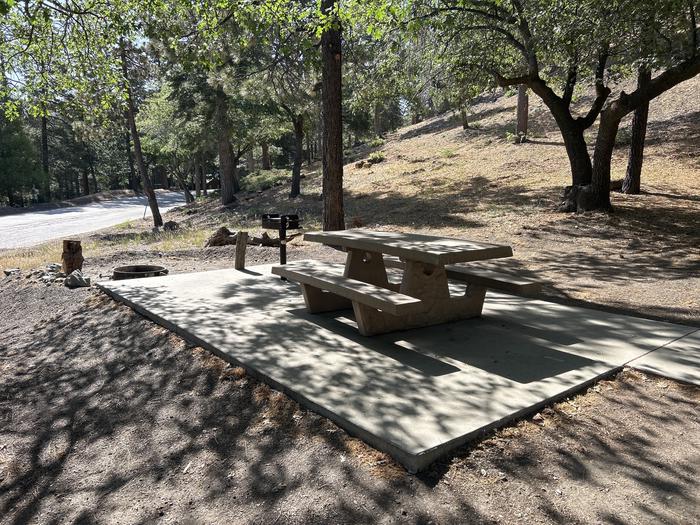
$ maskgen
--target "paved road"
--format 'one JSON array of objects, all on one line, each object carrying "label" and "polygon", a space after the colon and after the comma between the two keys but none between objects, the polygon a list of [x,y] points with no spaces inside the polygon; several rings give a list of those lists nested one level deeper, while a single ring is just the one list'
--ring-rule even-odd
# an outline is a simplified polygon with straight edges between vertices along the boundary
[{"label": "paved road", "polygon": [[[114,225],[129,220],[143,218],[146,199],[142,196],[121,198],[79,206],[45,210],[0,216],[0,249],[25,247],[39,244],[48,240],[89,232]],[[184,204],[184,194],[173,192],[158,192],[158,202],[162,213],[175,206]],[[148,208],[146,218],[150,220],[151,214]]]}]

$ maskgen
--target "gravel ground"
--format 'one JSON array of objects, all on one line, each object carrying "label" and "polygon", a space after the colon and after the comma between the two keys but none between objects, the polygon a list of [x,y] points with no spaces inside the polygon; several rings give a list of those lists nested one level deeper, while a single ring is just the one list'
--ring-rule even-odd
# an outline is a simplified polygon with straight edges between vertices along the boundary
[{"label": "gravel ground", "polygon": [[[0,280],[0,524],[51,523],[698,523],[700,503],[700,389],[629,371],[542,412],[538,417],[501,430],[465,448],[417,476],[410,476],[389,458],[351,437],[324,418],[304,410],[289,399],[145,319],[93,289],[69,290],[59,285],[42,285],[20,276]],[[177,271],[230,266],[232,250],[216,247],[197,259],[172,253],[162,258]],[[87,259],[86,272],[100,271],[120,261]],[[251,260],[262,263],[274,261],[274,250],[251,251]],[[334,252],[310,254],[299,248],[295,255],[338,257]]]}]

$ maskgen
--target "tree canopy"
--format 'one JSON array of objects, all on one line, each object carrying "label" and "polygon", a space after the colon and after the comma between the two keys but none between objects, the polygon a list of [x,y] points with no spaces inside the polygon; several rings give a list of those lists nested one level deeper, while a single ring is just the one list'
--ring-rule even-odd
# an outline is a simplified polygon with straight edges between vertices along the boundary
[{"label": "tree canopy", "polygon": [[[567,209],[609,208],[610,160],[620,120],[665,91],[700,72],[699,0],[382,0],[228,0],[159,0],[101,3],[88,0],[0,0],[0,104],[6,125],[27,155],[40,158],[39,176],[23,174],[11,191],[21,194],[40,188],[46,198],[65,197],[79,191],[124,185],[135,187],[137,171],[156,218],[157,206],[148,171],[161,163],[185,186],[201,180],[204,167],[216,174],[223,204],[233,203],[241,187],[239,161],[250,152],[269,157],[270,144],[280,152],[278,163],[291,166],[291,198],[302,193],[300,172],[303,159],[319,155],[333,173],[323,194],[333,194],[336,209],[342,196],[342,151],[344,134],[349,146],[435,112],[465,108],[475,97],[495,89],[525,85],[546,104],[561,132],[572,169]],[[629,93],[617,89],[619,81],[639,75],[640,83]],[[583,133],[597,126],[592,154]],[[74,182],[85,177],[86,165],[94,183]],[[51,133],[72,137],[68,140],[48,140]],[[333,114],[342,104],[342,118],[335,124]],[[596,93],[591,99],[582,96],[591,85]],[[31,145],[33,134],[41,138]]]}]

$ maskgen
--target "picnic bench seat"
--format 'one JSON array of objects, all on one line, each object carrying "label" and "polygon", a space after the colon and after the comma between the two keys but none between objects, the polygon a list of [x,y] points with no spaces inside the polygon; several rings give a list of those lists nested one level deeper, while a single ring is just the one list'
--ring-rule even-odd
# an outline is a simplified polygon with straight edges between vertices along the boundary
[{"label": "picnic bench seat", "polygon": [[[499,260],[483,264],[474,262],[462,264],[450,264],[445,266],[446,273],[448,278],[469,283],[491,289],[495,289],[518,295],[533,295],[541,290],[542,283],[527,275],[523,275],[522,270],[515,268],[509,260]],[[403,269],[405,265],[398,257],[384,256],[385,267]]]},{"label": "picnic bench seat", "polygon": [[419,299],[378,286],[344,276],[345,265],[337,263],[320,263],[314,260],[303,260],[272,268],[272,273],[317,289],[326,291],[354,302],[357,302],[396,316],[420,313],[425,309],[424,303]]},{"label": "picnic bench seat", "polygon": [[[343,310],[352,307],[359,334],[366,336],[437,325],[481,316],[488,287],[515,293],[531,293],[539,288],[539,283],[518,271],[502,272],[487,267],[475,266],[474,262],[512,257],[511,246],[418,234],[360,229],[306,233],[303,239],[344,248],[347,252],[345,265],[310,260],[297,262],[289,265],[273,267],[272,273],[300,283],[308,314]],[[470,283],[462,290],[450,286],[449,278]],[[387,267],[401,270],[400,280],[395,272],[387,272]]]}]

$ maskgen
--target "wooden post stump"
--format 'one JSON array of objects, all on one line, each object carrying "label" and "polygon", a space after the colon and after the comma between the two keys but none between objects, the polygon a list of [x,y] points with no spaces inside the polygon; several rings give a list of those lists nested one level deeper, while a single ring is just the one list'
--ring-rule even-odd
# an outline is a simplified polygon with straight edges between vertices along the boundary
[{"label": "wooden post stump", "polygon": [[62,263],[62,272],[67,275],[78,269],[82,270],[84,259],[82,255],[82,250],[81,241],[77,240],[63,240]]},{"label": "wooden post stump", "polygon": [[242,231],[237,232],[236,240],[235,259],[234,268],[237,270],[243,270],[245,267],[245,255],[247,244],[248,236],[248,232]]}]

